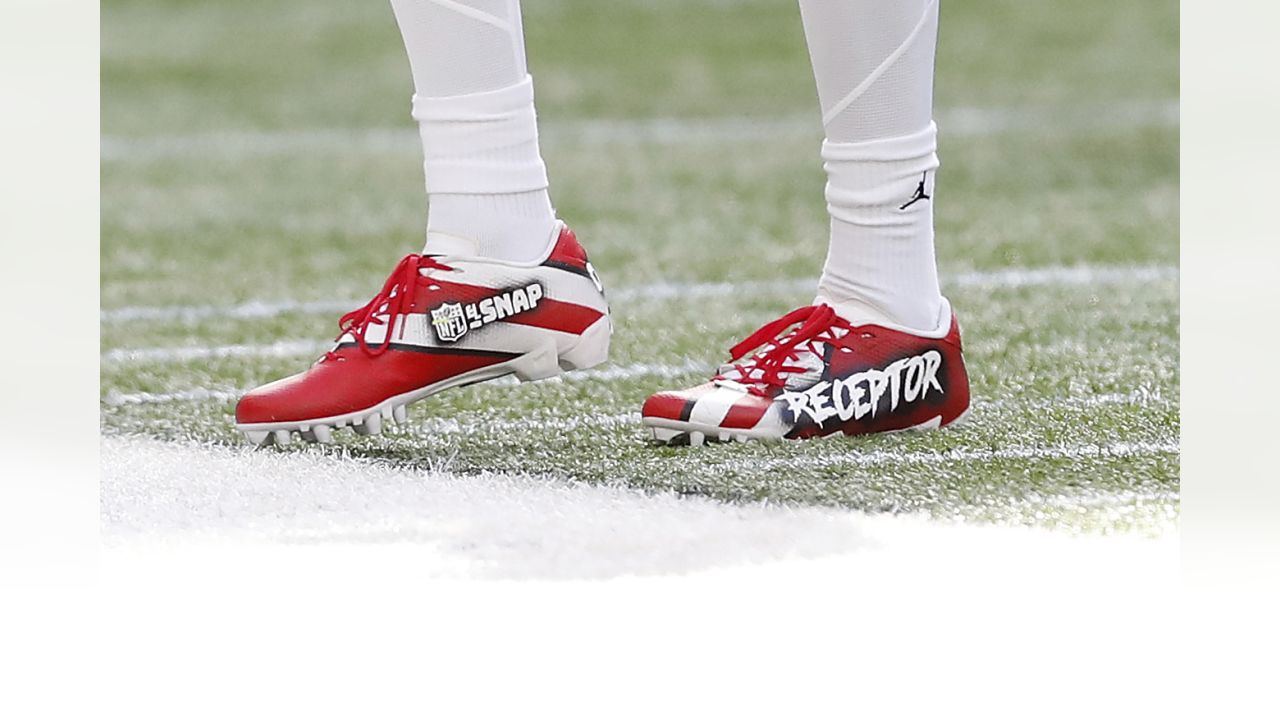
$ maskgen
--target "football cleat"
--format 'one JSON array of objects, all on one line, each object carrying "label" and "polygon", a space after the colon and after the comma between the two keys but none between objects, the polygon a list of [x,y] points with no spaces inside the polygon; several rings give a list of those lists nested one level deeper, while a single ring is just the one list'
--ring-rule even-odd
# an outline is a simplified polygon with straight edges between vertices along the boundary
[{"label": "football cleat", "polygon": [[686,390],[658,392],[643,405],[642,420],[658,443],[700,445],[706,442],[813,438],[838,433],[852,435],[947,426],[961,418],[970,407],[969,385],[963,358],[958,324],[948,304],[944,304],[943,321],[936,332],[924,335],[877,325],[851,325],[826,304],[797,309],[764,326],[730,350],[731,359],[710,381]]},{"label": "football cleat", "polygon": [[405,422],[407,405],[443,390],[514,374],[521,381],[539,380],[601,363],[607,358],[612,326],[601,283],[572,230],[557,223],[555,240],[544,259],[530,263],[511,263],[474,256],[474,245],[462,238],[434,236],[431,248],[441,254],[411,254],[402,259],[377,295],[364,306],[341,317],[336,345],[305,371],[252,390],[239,400],[235,411],[236,427],[256,444],[287,444],[296,432],[304,441],[329,442],[338,428],[350,427],[360,434],[378,434],[388,421]]}]

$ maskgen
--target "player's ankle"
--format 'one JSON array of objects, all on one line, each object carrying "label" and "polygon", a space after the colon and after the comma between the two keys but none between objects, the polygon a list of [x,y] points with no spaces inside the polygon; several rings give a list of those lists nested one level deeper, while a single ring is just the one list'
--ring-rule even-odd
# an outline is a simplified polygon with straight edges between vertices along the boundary
[{"label": "player's ankle", "polygon": [[855,295],[832,295],[820,290],[813,304],[826,304],[832,307],[838,316],[853,325],[879,325],[923,336],[932,336],[940,331],[945,332],[950,319],[950,306],[942,296],[930,297],[882,298],[876,301]]},{"label": "player's ankle", "polygon": [[511,262],[531,262],[543,256],[555,238],[558,223],[545,190],[517,193],[491,194],[441,194],[432,196],[428,224],[426,253],[433,252],[433,238],[444,236],[467,239],[474,243],[474,255]]}]

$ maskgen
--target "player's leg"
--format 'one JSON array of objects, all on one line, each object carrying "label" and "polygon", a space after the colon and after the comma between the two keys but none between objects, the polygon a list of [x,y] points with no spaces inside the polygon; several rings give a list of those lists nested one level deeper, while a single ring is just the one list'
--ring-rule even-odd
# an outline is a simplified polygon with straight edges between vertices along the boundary
[{"label": "player's leg", "polygon": [[350,427],[363,434],[379,433],[385,421],[405,419],[405,405],[445,389],[512,374],[527,381],[601,363],[607,355],[611,324],[599,281],[573,233],[555,218],[547,192],[546,171],[539,153],[532,82],[526,70],[519,0],[391,0],[408,52],[415,88],[412,111],[421,131],[429,208],[425,249],[403,258],[370,303],[342,317],[336,345],[304,372],[254,389],[236,407],[236,425],[255,443],[288,442],[296,431],[304,440],[328,442],[336,428]]},{"label": "player's leg", "polygon": [[415,87],[412,111],[421,131],[429,212],[427,227],[430,239],[441,234],[472,239],[482,255],[516,261],[528,261],[543,254],[555,223],[545,168],[539,150],[531,78],[527,71],[519,0],[391,0],[407,51]]},{"label": "player's leg", "polygon": [[938,15],[937,0],[799,0],[826,130],[822,156],[828,176],[826,196],[831,217],[829,251],[814,303],[766,326],[731,351],[735,364],[725,366],[712,381],[688,390],[658,393],[644,405],[643,419],[661,441],[701,443],[704,439],[805,438],[838,432],[857,434],[950,424],[967,411],[969,399],[957,324],[939,290],[933,244],[933,208],[936,132],[932,119],[932,91]]},{"label": "player's leg", "polygon": [[800,0],[800,7],[819,97],[826,137],[821,152],[828,178],[826,193],[831,218],[829,251],[819,284],[818,302],[826,302],[852,323],[886,323],[921,331],[934,330],[944,319],[934,254],[933,199],[937,166],[936,131],[932,116],[934,63],[938,23],[938,0],[840,0]]}]

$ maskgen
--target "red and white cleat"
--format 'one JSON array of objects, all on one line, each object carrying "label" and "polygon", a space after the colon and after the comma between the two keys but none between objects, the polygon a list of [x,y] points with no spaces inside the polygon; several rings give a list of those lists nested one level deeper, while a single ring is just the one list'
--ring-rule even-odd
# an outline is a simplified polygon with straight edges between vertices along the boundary
[{"label": "red and white cleat", "polygon": [[761,328],[729,351],[733,360],[708,382],[686,390],[659,392],[648,399],[642,409],[642,421],[661,443],[700,445],[707,441],[813,438],[839,432],[849,435],[943,427],[960,419],[970,407],[969,385],[962,354],[959,326],[948,304],[944,309],[946,320],[936,333],[924,336],[877,325],[852,326],[825,304],[798,309]]},{"label": "red and white cleat", "polygon": [[446,389],[512,374],[523,381],[548,378],[569,370],[591,367],[606,360],[612,328],[602,285],[573,232],[560,224],[557,238],[546,258],[538,263],[516,264],[472,256],[468,242],[450,237],[432,247],[447,253],[427,256],[412,254],[402,259],[377,295],[368,304],[341,317],[337,345],[305,371],[252,390],[236,406],[236,427],[256,444],[288,443],[295,431],[306,441],[329,442],[335,429],[350,426],[359,434],[378,434],[386,421],[404,422],[406,405]]}]

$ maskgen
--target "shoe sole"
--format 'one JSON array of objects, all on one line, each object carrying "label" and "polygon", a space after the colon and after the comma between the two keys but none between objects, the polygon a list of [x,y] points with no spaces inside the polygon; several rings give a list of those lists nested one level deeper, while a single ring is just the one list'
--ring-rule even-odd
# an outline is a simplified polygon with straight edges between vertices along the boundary
[{"label": "shoe sole", "polygon": [[[641,422],[648,428],[655,443],[666,446],[687,446],[698,447],[708,443],[749,442],[753,441],[766,442],[795,441],[832,438],[845,435],[838,431],[810,438],[787,438],[749,429],[730,429],[656,417],[644,417]],[[952,421],[944,424],[940,415],[913,426],[871,434],[884,434],[901,432],[934,430],[953,426],[966,420],[971,410],[971,405]]]},{"label": "shoe sole", "polygon": [[506,362],[468,372],[392,397],[365,409],[327,417],[275,423],[238,423],[234,426],[252,443],[259,446],[291,444],[295,433],[305,442],[326,444],[332,442],[335,429],[350,427],[359,435],[379,435],[388,421],[403,425],[407,420],[407,407],[413,403],[445,390],[513,375],[521,382],[530,382],[555,377],[565,372],[590,368],[602,363],[607,359],[612,327],[610,318],[606,315],[584,331],[574,345],[562,352],[550,341],[542,347]]}]

